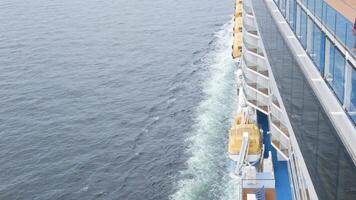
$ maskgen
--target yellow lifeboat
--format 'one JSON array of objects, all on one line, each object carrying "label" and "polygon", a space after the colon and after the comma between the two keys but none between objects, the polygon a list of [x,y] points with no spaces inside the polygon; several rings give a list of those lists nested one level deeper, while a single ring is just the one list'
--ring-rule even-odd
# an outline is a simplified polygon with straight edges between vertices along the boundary
[{"label": "yellow lifeboat", "polygon": [[239,2],[236,6],[235,11],[235,17],[242,17],[242,12],[243,8],[242,10],[243,7],[241,2],[241,5]]},{"label": "yellow lifeboat", "polygon": [[249,120],[243,121],[244,119],[244,115],[245,114],[241,113],[235,118],[235,122],[231,128],[229,134],[229,150],[228,148],[230,158],[233,160],[237,161],[241,148],[243,140],[243,134],[247,132],[249,136],[249,140],[247,160],[251,163],[258,161],[260,159],[262,152],[263,144],[261,131],[259,129],[255,123]]},{"label": "yellow lifeboat", "polygon": [[234,30],[234,34],[238,33],[242,33],[242,26],[243,24],[242,17],[238,17],[236,18],[235,19]]},{"label": "yellow lifeboat", "polygon": [[234,33],[234,40],[232,48],[232,56],[234,59],[237,58],[241,57],[242,49],[242,24],[243,26],[242,19],[242,13],[240,12],[236,12],[235,15]]},{"label": "yellow lifeboat", "polygon": [[234,36],[233,47],[233,51],[232,55],[234,59],[237,58],[241,57],[242,51],[242,33],[235,33]]}]

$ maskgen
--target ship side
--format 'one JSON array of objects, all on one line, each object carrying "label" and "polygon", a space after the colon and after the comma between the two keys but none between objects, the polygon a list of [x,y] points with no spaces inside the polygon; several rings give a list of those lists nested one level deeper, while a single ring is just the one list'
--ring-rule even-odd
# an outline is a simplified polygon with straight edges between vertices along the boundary
[{"label": "ship side", "polygon": [[[237,114],[229,132],[230,175],[240,183],[241,199],[356,199],[356,170],[355,165],[356,145],[351,141],[356,141],[355,121],[352,110],[356,103],[356,82],[355,57],[346,39],[354,40],[356,35],[340,41],[338,32],[343,31],[342,26],[335,25],[334,29],[328,27],[328,21],[323,22],[324,16],[331,12],[329,8],[334,6],[333,14],[329,18],[335,16],[334,23],[346,21],[349,26],[348,20],[338,16],[342,14],[342,6],[331,1],[267,0],[236,0],[235,5],[232,54],[236,67],[237,97],[239,102]],[[345,16],[351,18],[350,9]],[[347,36],[352,32],[341,32]]]}]

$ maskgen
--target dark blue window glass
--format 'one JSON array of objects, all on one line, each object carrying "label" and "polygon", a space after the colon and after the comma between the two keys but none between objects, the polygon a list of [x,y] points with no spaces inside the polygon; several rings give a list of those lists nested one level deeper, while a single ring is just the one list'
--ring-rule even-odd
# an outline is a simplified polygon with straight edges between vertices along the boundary
[{"label": "dark blue window glass", "polygon": [[345,72],[345,58],[344,58],[342,53],[336,48],[334,46],[334,59],[332,67],[330,68],[330,72],[332,75],[332,81],[331,85],[335,93],[341,102],[343,102],[344,98],[344,92]]},{"label": "dark blue window glass", "polygon": [[301,28],[300,33],[301,37],[300,39],[303,46],[305,49],[307,46],[307,16],[306,14],[302,9],[301,14],[300,26]]},{"label": "dark blue window glass", "polygon": [[312,57],[314,62],[319,69],[320,72],[321,70],[321,43],[322,45],[321,31],[314,23],[313,26],[313,53],[312,51],[313,56]]},{"label": "dark blue window glass", "polygon": [[355,123],[356,123],[356,70],[354,67],[353,69],[352,74],[352,78],[351,87],[352,85],[351,92],[351,103],[349,111],[350,116],[351,116]]},{"label": "dark blue window glass", "polygon": [[295,17],[296,11],[296,7],[295,3],[296,4],[295,0],[290,0],[290,4],[289,9],[290,9],[289,14],[290,15],[289,18],[289,23],[293,31],[295,32]]},{"label": "dark blue window glass", "polygon": [[293,9],[292,14],[293,12],[293,29],[295,33],[296,31],[296,25],[297,11],[297,5],[296,0],[292,0],[293,4],[293,8],[291,9]]},{"label": "dark blue window glass", "polygon": [[330,44],[329,63],[329,71],[325,76],[329,84],[332,86],[333,80],[333,71],[335,58],[334,54],[335,50],[335,47],[334,47],[329,39],[327,39],[328,43]]}]

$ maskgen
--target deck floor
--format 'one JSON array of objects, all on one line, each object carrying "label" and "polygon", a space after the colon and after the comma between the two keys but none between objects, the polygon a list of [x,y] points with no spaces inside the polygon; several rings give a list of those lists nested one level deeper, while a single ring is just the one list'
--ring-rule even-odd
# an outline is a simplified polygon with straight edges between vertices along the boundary
[{"label": "deck floor", "polygon": [[273,158],[273,162],[275,171],[276,187],[277,200],[291,200],[292,198],[291,189],[290,185],[288,169],[288,165],[287,161],[278,161],[277,158],[277,154],[276,150],[272,147],[271,143],[270,138],[267,133],[269,131],[268,120],[267,116],[264,114],[258,111],[258,121],[263,130],[264,134],[265,153],[264,156],[265,158],[268,157],[268,152],[271,151]]}]

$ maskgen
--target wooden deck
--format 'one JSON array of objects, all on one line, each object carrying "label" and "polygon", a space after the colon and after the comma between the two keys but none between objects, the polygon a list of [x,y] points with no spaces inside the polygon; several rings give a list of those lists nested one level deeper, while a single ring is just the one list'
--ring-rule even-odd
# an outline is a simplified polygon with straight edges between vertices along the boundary
[{"label": "wooden deck", "polygon": [[[266,200],[275,200],[276,198],[276,192],[274,188],[266,188],[265,190]],[[241,199],[246,200],[247,198],[247,194],[254,193],[255,189],[243,189],[243,198]]]},{"label": "wooden deck", "polygon": [[354,22],[356,17],[356,0],[325,0],[326,2],[340,13],[343,15],[352,22]]}]

